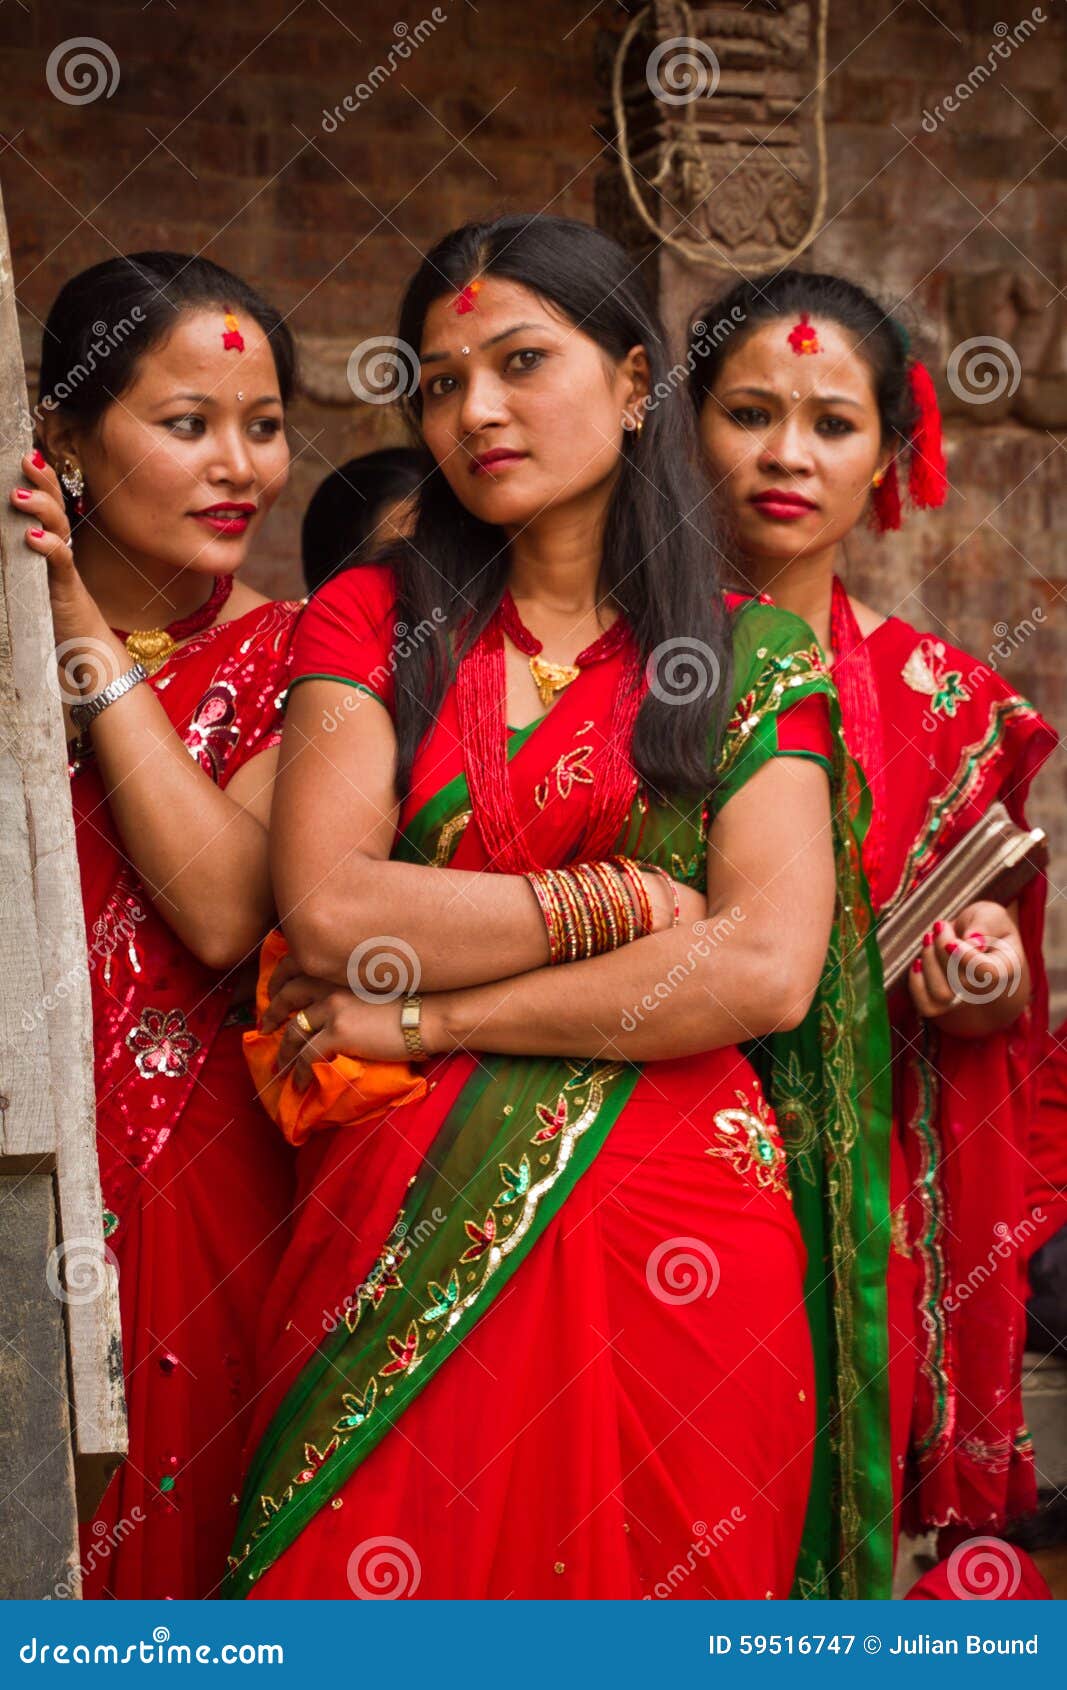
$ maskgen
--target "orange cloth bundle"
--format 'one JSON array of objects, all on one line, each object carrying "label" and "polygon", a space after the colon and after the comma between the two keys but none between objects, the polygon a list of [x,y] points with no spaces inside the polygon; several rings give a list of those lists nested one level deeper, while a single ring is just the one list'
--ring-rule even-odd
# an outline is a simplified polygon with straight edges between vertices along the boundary
[{"label": "orange cloth bundle", "polygon": [[[312,1063],[312,1082],[303,1093],[296,1089],[291,1072],[282,1078],[275,1069],[284,1030],[284,1024],[269,1034],[253,1029],[242,1034],[244,1052],[260,1101],[288,1141],[298,1147],[314,1132],[334,1127],[362,1125],[396,1105],[419,1101],[428,1091],[427,1081],[416,1074],[408,1063],[370,1060],[344,1055]],[[270,1001],[269,982],[276,967],[289,951],[283,933],[274,929],[262,946],[256,993],[257,1022],[262,1020]]]}]

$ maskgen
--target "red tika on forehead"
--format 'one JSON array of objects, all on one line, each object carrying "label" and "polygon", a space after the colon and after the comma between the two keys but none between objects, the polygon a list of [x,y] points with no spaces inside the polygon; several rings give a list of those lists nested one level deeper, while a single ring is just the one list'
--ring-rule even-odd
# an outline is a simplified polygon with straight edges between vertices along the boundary
[{"label": "red tika on forehead", "polygon": [[233,313],[227,312],[224,318],[224,328],[222,333],[223,349],[234,349],[242,352],[246,349],[243,337],[239,329],[238,320]]},{"label": "red tika on forehead", "polygon": [[816,329],[810,322],[808,314],[803,312],[800,319],[789,332],[788,343],[796,355],[813,354],[821,351]]},{"label": "red tika on forehead", "polygon": [[475,279],[464,287],[457,296],[453,307],[457,314],[462,315],[467,314],[475,308],[475,301],[477,293],[481,290],[483,283],[481,279]]}]

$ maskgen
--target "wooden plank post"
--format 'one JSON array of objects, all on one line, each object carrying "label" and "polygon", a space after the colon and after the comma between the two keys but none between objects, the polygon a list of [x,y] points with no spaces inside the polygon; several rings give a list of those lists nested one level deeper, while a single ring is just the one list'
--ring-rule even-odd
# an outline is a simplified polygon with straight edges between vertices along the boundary
[{"label": "wooden plank post", "polygon": [[105,1246],[95,1136],[91,1017],[88,964],[45,566],[24,542],[25,520],[11,506],[7,492],[22,480],[20,457],[33,446],[6,221],[0,197],[0,1285],[0,1598],[80,1595],[77,1519],[90,1517],[127,1447],[117,1280],[113,1258]]}]

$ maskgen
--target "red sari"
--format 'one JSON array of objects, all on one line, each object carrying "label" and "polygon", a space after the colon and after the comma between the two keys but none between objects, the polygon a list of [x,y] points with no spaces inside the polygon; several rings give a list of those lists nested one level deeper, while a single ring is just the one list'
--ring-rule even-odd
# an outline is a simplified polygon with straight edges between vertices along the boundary
[{"label": "red sari", "polygon": [[[786,1597],[790,1592],[807,1501],[814,1425],[812,1354],[803,1298],[805,1252],[788,1188],[782,1141],[752,1065],[733,1046],[639,1068],[629,1064],[450,1054],[429,1062],[429,1096],[362,1128],[323,1133],[300,1150],[297,1222],[263,1310],[261,1380],[228,1596],[349,1599],[387,1594],[439,1598]],[[550,864],[579,858],[596,758],[605,753],[621,653],[584,668],[546,715],[508,736],[510,786],[531,854]],[[806,626],[778,610],[746,606],[761,682],[741,700],[726,745],[738,784],[769,754],[829,757],[825,691],[784,708],[784,686],[827,687],[825,671]],[[309,603],[294,640],[293,677],[339,679],[354,689],[352,708],[392,708],[393,585],[389,569],[368,566],[334,579]],[[488,854],[471,815],[454,686],[419,752],[392,855],[408,860],[485,870]],[[697,809],[694,822],[668,821],[673,873],[703,884],[706,821]],[[639,797],[618,846],[646,857],[661,818]],[[635,1014],[670,1013],[654,999]],[[445,1239],[459,1210],[459,1246]],[[492,1301],[474,1303],[495,1273]],[[536,1223],[536,1242],[513,1249]]]},{"label": "red sari", "polygon": [[[1021,1415],[1021,1360],[1024,1337],[1027,1142],[1033,1116],[1032,1075],[1047,1019],[1047,994],[1041,948],[1046,884],[1038,877],[1021,894],[1019,924],[1034,983],[1033,1003],[1010,1028],[977,1041],[954,1038],[916,1016],[904,986],[891,997],[894,1044],[893,1246],[889,1279],[894,1464],[904,1524],[913,1531],[955,1524],[987,1531],[1035,1506],[1032,1446]],[[863,852],[875,910],[880,914],[913,888],[996,800],[1021,824],[1031,778],[1056,745],[1056,735],[1035,709],[983,663],[892,616],[864,640],[838,583],[834,587],[835,668],[847,738],[873,789],[874,819]]]},{"label": "red sari", "polygon": [[[233,1530],[235,1484],[251,1408],[253,1329],[258,1305],[281,1250],[293,1186],[290,1152],[259,1109],[240,1046],[247,1017],[231,1006],[234,986],[200,963],[159,915],[124,852],[92,757],[72,766],[72,794],[89,952],[94,1031],[97,1138],[107,1244],[118,1266],[130,1451],[81,1537],[84,1596],[127,1598],[204,1597],[218,1579]],[[297,603],[269,603],[186,641],[149,681],[192,756],[221,789],[257,753],[278,743],[288,650]]]}]

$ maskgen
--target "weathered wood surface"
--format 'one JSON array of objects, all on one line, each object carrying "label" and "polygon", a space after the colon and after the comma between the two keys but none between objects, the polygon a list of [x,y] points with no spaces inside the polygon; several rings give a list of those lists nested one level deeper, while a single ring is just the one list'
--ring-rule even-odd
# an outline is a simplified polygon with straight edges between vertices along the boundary
[{"label": "weathered wood surface", "polygon": [[[102,1208],[95,1143],[91,1018],[86,949],[45,567],[23,542],[24,519],[11,507],[6,492],[21,480],[21,456],[32,444],[6,224],[0,200],[0,762],[0,1176],[45,1176],[56,1197],[53,1263],[60,1288],[77,1262],[79,1275],[95,1275],[99,1288],[91,1295],[64,1296],[56,1305],[66,1323],[73,1466],[80,1515],[90,1516],[126,1446],[117,1283],[102,1234]],[[22,1420],[0,1422],[0,1434],[9,1444]],[[28,1476],[35,1472],[31,1448],[22,1453]],[[0,1517],[7,1555],[7,1509]],[[5,1459],[20,1457],[5,1447]]]}]

